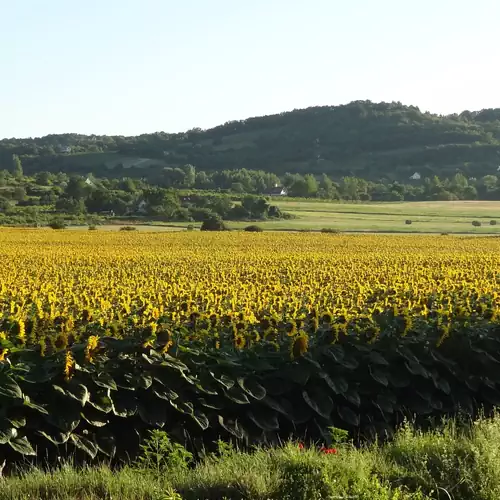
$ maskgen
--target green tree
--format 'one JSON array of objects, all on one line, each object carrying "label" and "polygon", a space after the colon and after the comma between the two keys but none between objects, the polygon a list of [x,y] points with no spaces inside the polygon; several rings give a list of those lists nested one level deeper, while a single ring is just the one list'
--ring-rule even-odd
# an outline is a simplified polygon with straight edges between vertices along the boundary
[{"label": "green tree", "polygon": [[184,179],[183,183],[185,188],[190,188],[194,186],[196,181],[196,170],[194,166],[190,164],[189,164],[182,166],[182,170],[184,173]]},{"label": "green tree", "polygon": [[18,180],[22,178],[23,176],[23,172],[22,163],[19,157],[20,156],[18,156],[14,154],[12,157],[12,172],[14,177]]}]

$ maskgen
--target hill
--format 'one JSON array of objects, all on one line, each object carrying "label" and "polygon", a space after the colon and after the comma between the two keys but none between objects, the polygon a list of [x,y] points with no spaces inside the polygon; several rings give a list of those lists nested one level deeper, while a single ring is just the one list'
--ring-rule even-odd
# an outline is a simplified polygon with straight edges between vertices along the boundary
[{"label": "hill", "polygon": [[263,170],[281,175],[287,172],[320,174],[326,173],[334,179],[352,175],[372,180],[404,180],[417,170],[423,177],[437,175],[450,178],[457,170],[468,176],[478,177],[496,173],[500,162],[500,109],[488,109],[445,116],[420,111],[417,107],[394,103],[373,103],[369,101],[357,101],[346,105],[315,107],[231,122],[208,130],[194,129],[177,134],[162,133],[146,134],[134,137],[67,134],[30,139],[5,139],[0,141],[0,168],[8,168],[13,153],[21,156],[26,173],[44,170],[116,176],[126,170],[127,176],[136,177],[164,168],[193,164],[200,170],[208,171],[243,168]]}]

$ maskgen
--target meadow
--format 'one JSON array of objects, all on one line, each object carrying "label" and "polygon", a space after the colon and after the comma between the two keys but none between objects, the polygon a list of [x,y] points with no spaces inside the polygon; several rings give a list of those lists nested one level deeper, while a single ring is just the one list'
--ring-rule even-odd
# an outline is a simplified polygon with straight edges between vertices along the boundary
[{"label": "meadow", "polygon": [[[336,447],[339,428],[346,431],[352,444],[392,442],[401,426],[410,420],[416,428],[433,429],[443,418],[473,419],[494,413],[500,402],[499,316],[500,238],[459,236],[342,234],[288,232],[90,231],[57,231],[45,229],[0,229],[0,454],[11,466],[48,464],[53,467],[60,460],[72,460],[76,466],[106,462],[113,467],[141,456],[145,439],[160,428],[172,442],[186,448],[201,471],[208,453],[218,453],[219,441],[243,450],[234,460],[257,460],[247,453],[255,446],[275,449],[285,463],[314,474],[335,474],[318,450]],[[277,450],[288,440],[303,443],[315,467]],[[186,476],[172,487],[186,490]],[[280,485],[290,473],[280,469]],[[403,492],[381,498],[402,498]],[[315,498],[307,493],[292,498]],[[387,470],[379,476],[388,481]]]},{"label": "meadow", "polygon": [[[272,198],[271,203],[276,205],[283,211],[293,215],[292,219],[268,220],[255,222],[265,230],[278,231],[294,231],[301,230],[320,231],[324,229],[337,230],[343,232],[405,233],[494,234],[500,234],[500,225],[496,225],[500,218],[500,201],[469,201],[378,203],[341,203],[328,201]],[[233,229],[243,229],[251,222],[237,221],[228,221],[228,226]],[[186,227],[187,223],[168,223],[172,227]],[[475,227],[471,224],[474,220],[480,222],[481,226]],[[408,219],[412,224],[405,224]],[[199,222],[193,225],[199,227]]]}]

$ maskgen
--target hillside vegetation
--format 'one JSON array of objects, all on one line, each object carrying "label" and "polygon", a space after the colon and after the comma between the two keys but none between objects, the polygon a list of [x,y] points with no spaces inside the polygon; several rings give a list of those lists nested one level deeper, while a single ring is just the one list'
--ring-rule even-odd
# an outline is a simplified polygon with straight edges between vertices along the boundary
[{"label": "hillside vegetation", "polygon": [[145,171],[159,171],[165,167],[178,167],[189,163],[204,171],[244,168],[264,170],[282,176],[285,172],[298,173],[329,174],[333,179],[353,175],[367,179],[405,180],[417,170],[423,177],[439,176],[452,177],[458,170],[467,176],[477,177],[496,173],[500,160],[500,108],[442,116],[420,111],[416,106],[405,106],[400,103],[373,103],[369,101],[358,101],[346,105],[315,107],[267,116],[229,122],[209,130],[193,129],[183,133],[154,133],[133,137],[66,134],[33,139],[5,139],[0,141],[0,168],[9,168],[13,154],[20,155],[27,173],[43,170],[106,175],[107,170],[113,176],[125,172],[132,177],[143,176]]}]

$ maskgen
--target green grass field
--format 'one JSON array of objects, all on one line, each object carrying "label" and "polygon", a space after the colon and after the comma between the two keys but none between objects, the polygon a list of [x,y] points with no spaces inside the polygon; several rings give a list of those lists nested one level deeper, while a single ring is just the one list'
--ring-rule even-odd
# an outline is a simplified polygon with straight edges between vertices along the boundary
[{"label": "green grass field", "polygon": [[[475,234],[500,234],[500,202],[492,201],[425,202],[377,203],[352,204],[315,201],[288,201],[274,198],[272,202],[277,205],[284,211],[293,214],[295,219],[257,222],[264,230],[308,230],[335,229],[342,231],[390,233],[394,232]],[[242,229],[251,223],[244,221],[228,221],[229,228]],[[187,222],[167,224],[171,226],[186,227]],[[471,226],[474,220],[481,221],[481,227]],[[496,220],[499,225],[490,225],[490,220]],[[411,225],[404,224],[407,219],[412,221]]]}]

